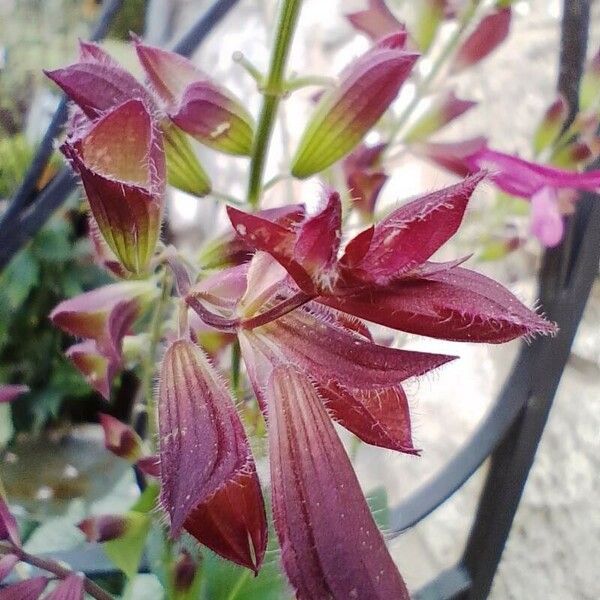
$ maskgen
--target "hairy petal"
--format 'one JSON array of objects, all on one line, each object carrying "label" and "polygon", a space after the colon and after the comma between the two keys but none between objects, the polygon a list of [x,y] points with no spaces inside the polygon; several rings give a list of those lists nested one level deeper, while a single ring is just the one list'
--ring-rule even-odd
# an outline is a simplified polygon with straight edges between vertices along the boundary
[{"label": "hairy petal", "polygon": [[313,304],[313,308],[296,310],[281,318],[258,329],[256,335],[265,335],[277,342],[280,352],[293,363],[300,365],[320,383],[334,379],[349,388],[372,388],[389,387],[409,378],[421,375],[454,359],[450,356],[408,351],[378,345],[345,327],[339,325],[330,311]]},{"label": "hairy petal", "polygon": [[411,422],[408,403],[405,392],[400,385],[386,388],[362,389],[349,389],[332,379],[327,385],[318,385],[318,390],[325,400],[330,415],[338,422],[366,443],[410,454],[418,454],[413,445],[411,431]]},{"label": "hairy petal", "polygon": [[326,598],[408,599],[408,592],[385,546],[382,536],[372,518],[349,460],[315,389],[307,377],[293,367],[281,366],[275,369],[268,386],[270,459],[275,524],[281,545],[284,568],[300,600],[319,600]]},{"label": "hairy petal", "polygon": [[556,333],[556,326],[523,305],[516,297],[500,284],[476,272],[459,267],[434,272],[426,278],[406,279],[380,291],[370,291],[340,298],[320,297],[319,301],[364,319],[403,331],[438,338],[459,341],[501,343],[523,336]]},{"label": "hairy petal", "polygon": [[367,281],[383,285],[422,264],[449,239],[455,234],[461,223],[468,201],[475,188],[486,174],[480,173],[454,185],[431,193],[404,205],[376,224],[368,252],[353,271],[352,276]]},{"label": "hairy petal", "polygon": [[[200,541],[226,557],[255,570],[262,558],[266,536],[266,524],[262,499],[256,477],[254,463],[242,425],[227,391],[205,355],[195,344],[187,340],[178,340],[168,348],[162,363],[159,390],[159,412],[161,485],[161,502],[170,516],[172,534],[177,535],[183,526],[193,534],[200,531],[203,516],[215,521],[212,530],[216,537],[201,534]],[[253,504],[254,512],[245,518],[231,512],[234,503],[243,500]],[[244,483],[236,490],[235,481]]]}]

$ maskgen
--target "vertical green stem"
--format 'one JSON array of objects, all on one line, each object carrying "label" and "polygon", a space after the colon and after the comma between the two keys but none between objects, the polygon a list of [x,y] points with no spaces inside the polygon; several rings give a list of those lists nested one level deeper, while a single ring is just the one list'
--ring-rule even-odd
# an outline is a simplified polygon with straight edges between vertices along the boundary
[{"label": "vertical green stem", "polygon": [[143,366],[143,386],[146,404],[148,428],[148,439],[151,445],[155,444],[158,434],[158,429],[153,384],[154,375],[156,368],[156,355],[161,336],[165,310],[171,295],[172,279],[168,269],[163,270],[161,282],[161,294],[154,307],[150,325],[150,333],[149,348]]},{"label": "vertical green stem", "polygon": [[253,143],[247,198],[248,203],[255,208],[259,205],[264,167],[278,106],[283,92],[284,74],[287,60],[301,6],[302,0],[281,0],[277,25],[275,35],[275,42],[268,73],[263,86],[263,100],[256,132]]}]

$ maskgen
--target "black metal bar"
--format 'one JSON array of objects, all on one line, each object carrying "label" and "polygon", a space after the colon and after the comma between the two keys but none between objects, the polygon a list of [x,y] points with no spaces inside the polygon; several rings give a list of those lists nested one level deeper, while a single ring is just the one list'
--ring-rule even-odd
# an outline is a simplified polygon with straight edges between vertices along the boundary
[{"label": "black metal bar", "polygon": [[[5,212],[0,216],[0,232],[11,224],[15,218],[31,201],[35,193],[36,186],[52,154],[54,141],[66,121],[68,114],[66,97],[63,95],[44,136],[38,147],[36,154],[21,184],[15,193]],[[99,41],[105,37],[114,18],[123,4],[123,0],[110,0],[103,6],[102,11],[94,28],[90,35],[91,41]]]},{"label": "black metal bar", "polygon": [[[540,275],[540,294],[549,317],[559,322],[560,332],[554,340],[541,340],[538,356],[531,372],[531,395],[522,413],[491,457],[491,462],[473,526],[463,556],[463,563],[469,571],[472,581],[471,589],[457,597],[472,600],[482,600],[487,597],[517,510],[528,475],[551,408],[556,390],[567,362],[575,335],[594,281],[597,276],[600,257],[600,198],[588,192],[580,198],[577,211],[573,219],[569,236],[564,241],[560,249],[547,252]],[[567,63],[561,67],[560,85],[571,86],[563,91],[573,93],[578,87],[578,82],[567,78],[567,68],[573,69],[570,75],[580,78],[586,48],[574,42],[573,37],[586,40],[589,21],[589,0],[565,0],[563,24],[561,61]],[[575,45],[580,48],[578,56],[579,64],[575,64],[568,50]]]},{"label": "black metal bar", "polygon": [[[62,205],[68,196],[76,188],[76,180],[71,175],[69,169],[64,168],[56,175],[54,179],[37,197],[29,210],[24,210],[23,201],[20,201],[21,209],[17,223],[13,214],[11,220],[0,224],[0,270],[2,270],[10,260],[27,241],[36,234],[55,210]],[[173,50],[185,56],[190,56],[212,30],[240,0],[215,0],[209,9],[195,22],[184,36],[174,45]],[[48,154],[44,163],[44,156],[40,156],[39,164],[46,164],[50,154]],[[45,135],[50,141],[50,147],[56,132],[51,135]],[[39,175],[32,181],[37,181]]]}]

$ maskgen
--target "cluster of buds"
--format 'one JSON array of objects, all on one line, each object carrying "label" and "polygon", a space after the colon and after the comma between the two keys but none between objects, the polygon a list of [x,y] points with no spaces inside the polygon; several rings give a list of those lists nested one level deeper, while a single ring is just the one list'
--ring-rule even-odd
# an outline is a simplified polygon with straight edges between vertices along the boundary
[{"label": "cluster of buds", "polygon": [[[210,180],[193,153],[187,135],[212,149],[234,155],[250,155],[255,135],[254,120],[234,96],[185,59],[135,40],[135,49],[148,81],[144,86],[96,45],[82,44],[79,63],[48,73],[75,103],[63,152],[81,178],[89,204],[98,255],[120,281],[61,303],[50,316],[57,326],[84,340],[66,351],[94,388],[108,399],[112,380],[124,362],[124,342],[159,295],[155,272],[170,269],[177,283],[173,298],[163,293],[178,309],[177,319],[158,324],[157,337],[165,344],[157,390],[158,456],[149,456],[142,440],[130,428],[105,415],[102,420],[107,448],[160,481],[159,500],[174,539],[184,530],[220,556],[258,573],[267,549],[268,523],[259,472],[241,415],[222,376],[219,349],[236,339],[247,377],[267,427],[272,512],[285,572],[299,599],[343,598],[404,599],[409,595],[370,512],[333,420],[368,444],[413,455],[420,452],[413,444],[406,382],[452,361],[454,356],[400,350],[375,342],[365,320],[398,331],[461,342],[502,343],[518,338],[556,333],[556,326],[524,305],[499,283],[463,266],[466,258],[440,263],[431,256],[457,232],[471,197],[488,170],[495,184],[528,193],[574,184],[561,170],[541,169],[489,149],[485,143],[470,143],[464,152],[444,150],[444,164],[467,176],[456,184],[412,200],[348,239],[342,225],[342,199],[338,191],[324,187],[318,210],[311,214],[300,204],[250,213],[228,205],[231,231],[206,246],[197,265],[168,250],[157,253],[167,182],[202,197],[210,190]],[[302,180],[339,162],[364,221],[373,222],[377,197],[388,178],[383,160],[389,144],[364,145],[364,137],[393,103],[417,60],[406,32],[382,1],[371,1],[368,10],[350,18],[377,41],[341,73],[338,84],[321,94],[291,162],[291,175]],[[408,130],[407,143],[431,157],[436,148],[427,138],[474,106],[449,92],[432,99],[429,110]],[[499,7],[470,34],[457,54],[454,70],[483,59],[506,34],[511,9]],[[147,525],[148,516],[133,511],[121,517],[107,515],[82,522],[81,527],[90,541],[108,542]],[[174,567],[174,580],[189,588],[196,572],[184,554]],[[446,2],[428,2],[428,9],[441,20],[455,17],[457,9]],[[419,48],[428,48],[433,34],[421,31]],[[212,348],[202,347],[207,333],[220,339]],[[498,32],[483,50],[491,28]]]}]

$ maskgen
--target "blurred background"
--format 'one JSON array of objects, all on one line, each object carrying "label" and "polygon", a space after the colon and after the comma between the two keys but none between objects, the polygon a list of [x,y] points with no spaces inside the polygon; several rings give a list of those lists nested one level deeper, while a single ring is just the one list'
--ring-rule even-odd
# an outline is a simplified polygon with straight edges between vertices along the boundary
[{"label": "blurred background", "polygon": [[[32,391],[10,406],[0,404],[1,473],[10,498],[23,507],[23,519],[39,527],[28,543],[30,551],[66,550],[80,541],[64,532],[86,512],[114,512],[128,507],[136,491],[131,472],[102,450],[95,415],[106,407],[61,353],[68,341],[46,318],[55,304],[109,279],[94,263],[87,233],[85,212],[77,192],[0,274],[0,383],[25,383]],[[600,285],[596,283],[582,322],[494,584],[491,599],[600,599],[597,565],[600,554],[600,513],[596,504],[600,489]],[[0,0],[0,214],[16,189],[59,102],[57,91],[41,72],[74,61],[78,36],[85,39],[102,6],[96,0]],[[467,439],[485,415],[509,371],[519,344],[488,347],[405,337],[397,341],[402,347],[460,355],[460,359],[410,388],[417,446],[424,450],[421,459],[362,446],[356,451],[356,464],[365,493],[384,486],[392,506],[433,475]],[[521,0],[513,4],[514,16],[510,37],[493,55],[452,83],[461,97],[478,101],[477,106],[442,132],[440,140],[486,134],[496,149],[529,157],[534,128],[556,93],[562,3],[558,0]],[[534,303],[541,247],[527,235],[527,207],[500,201],[488,186],[474,199],[461,235],[443,251],[451,258],[475,252],[472,264],[506,284],[527,302]],[[454,496],[421,524],[391,542],[392,553],[412,590],[418,588],[459,558],[483,481],[485,466]],[[266,66],[276,2],[269,0],[242,0],[212,33],[193,60],[245,100],[256,115],[259,99],[254,82],[231,58],[239,50],[261,69]],[[365,5],[359,0],[306,1],[289,64],[294,71],[333,75],[370,44],[352,29],[342,15]],[[126,0],[107,37],[106,48],[127,67],[137,68],[126,43],[130,30],[144,36],[151,43],[168,46],[210,3],[204,0]],[[216,202],[170,191],[168,237],[193,250],[205,236],[227,226]],[[382,208],[453,181],[452,177],[410,155],[400,154],[380,199]],[[301,135],[311,97],[309,91],[294,95],[283,104],[265,177],[275,176]],[[218,190],[236,197],[244,193],[247,161],[195,148]],[[271,188],[264,206],[317,199],[318,183],[281,182]],[[116,387],[111,412],[117,416],[129,413],[134,377],[126,372]],[[600,45],[600,2],[593,2],[589,49],[594,53]],[[37,185],[41,189],[62,163],[57,154]],[[515,252],[499,252],[498,240],[521,239]],[[398,1],[396,15],[410,19],[411,3]],[[401,103],[412,93],[406,86]]]}]

